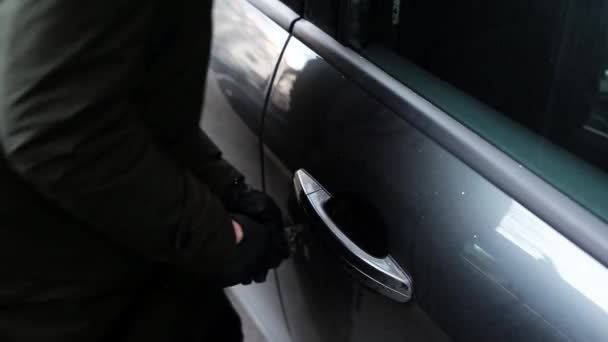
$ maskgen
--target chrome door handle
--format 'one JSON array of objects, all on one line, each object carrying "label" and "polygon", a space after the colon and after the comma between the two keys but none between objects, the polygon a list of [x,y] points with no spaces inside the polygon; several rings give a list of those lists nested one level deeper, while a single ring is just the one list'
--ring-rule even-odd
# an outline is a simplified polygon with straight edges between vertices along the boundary
[{"label": "chrome door handle", "polygon": [[327,233],[331,249],[346,263],[348,269],[359,281],[380,293],[398,302],[408,302],[412,297],[412,279],[397,263],[390,254],[382,258],[374,257],[360,248],[346,235],[341,230],[328,214],[325,208],[327,203],[332,199],[331,194],[326,190],[311,176],[305,170],[298,170],[294,177],[294,187],[299,204],[304,207],[308,214],[321,223],[323,233]]}]

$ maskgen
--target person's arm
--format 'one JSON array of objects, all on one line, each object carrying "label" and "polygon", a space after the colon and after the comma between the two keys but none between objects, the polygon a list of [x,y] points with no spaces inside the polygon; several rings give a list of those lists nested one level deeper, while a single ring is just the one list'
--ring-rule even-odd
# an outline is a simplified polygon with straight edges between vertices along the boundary
[{"label": "person's arm", "polygon": [[236,182],[244,181],[245,177],[223,158],[221,150],[215,144],[202,130],[197,127],[194,129],[190,130],[188,135],[186,135],[174,146],[172,150],[182,163],[186,167],[191,171],[194,176],[207,183],[213,193],[222,198],[226,197],[227,193]]},{"label": "person's arm", "polygon": [[202,276],[212,274],[235,255],[235,235],[229,215],[206,185],[177,163],[154,141],[141,119],[135,95],[145,67],[145,58],[154,9],[155,1],[91,0],[4,0],[3,7],[7,19],[0,23],[4,37],[0,49],[0,140],[5,157],[17,173],[40,192],[89,226],[130,249],[151,260],[174,264],[178,267]]}]

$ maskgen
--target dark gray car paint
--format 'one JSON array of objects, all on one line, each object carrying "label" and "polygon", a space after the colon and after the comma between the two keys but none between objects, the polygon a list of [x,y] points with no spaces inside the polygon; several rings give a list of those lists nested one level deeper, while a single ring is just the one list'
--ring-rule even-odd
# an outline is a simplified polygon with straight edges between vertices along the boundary
[{"label": "dark gray car paint", "polygon": [[309,22],[302,21],[293,29],[293,35],[307,44],[316,52],[385,105],[424,133],[430,136],[438,143],[521,203],[604,264],[608,266],[608,224],[603,221],[512,159],[492,145],[411,90],[351,50],[337,43]]},{"label": "dark gray car paint", "polygon": [[213,41],[209,65],[208,83],[203,112],[203,126],[207,133],[220,147],[228,159],[245,174],[248,183],[261,187],[261,177],[260,156],[258,152],[258,135],[261,123],[264,101],[281,52],[289,36],[288,32],[250,4],[244,0],[216,1],[214,9]]},{"label": "dark gray car paint", "polygon": [[310,43],[310,48],[292,37],[282,60],[273,90],[264,133],[270,164],[280,170],[267,179],[271,193],[286,207],[292,172],[304,167],[332,193],[356,192],[379,210],[387,227],[391,254],[414,277],[415,299],[413,305],[400,305],[361,287],[344,272],[334,256],[317,240],[314,226],[300,235],[296,256],[278,272],[294,341],[400,341],[404,340],[513,341],[604,341],[608,335],[608,295],[608,269],[572,241],[580,242],[596,256],[602,254],[604,223],[593,216],[423,99],[305,22],[300,20],[294,27],[295,36]]}]

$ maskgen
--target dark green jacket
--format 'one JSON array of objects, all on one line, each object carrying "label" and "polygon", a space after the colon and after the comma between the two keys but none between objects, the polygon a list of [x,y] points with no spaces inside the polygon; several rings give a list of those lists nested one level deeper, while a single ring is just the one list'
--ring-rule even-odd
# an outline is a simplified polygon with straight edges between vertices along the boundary
[{"label": "dark green jacket", "polygon": [[[0,139],[3,154],[0,163],[0,341],[97,341],[126,317],[136,317],[142,310],[150,315],[155,309],[140,310],[132,304],[155,305],[147,295],[159,289],[169,299],[174,274],[203,283],[234,256],[234,237],[229,217],[217,197],[239,174],[221,159],[219,152],[198,127],[209,50],[211,1],[201,0],[0,0]],[[159,324],[144,321],[140,324],[153,333]],[[169,313],[159,309],[168,325],[175,325]]]}]

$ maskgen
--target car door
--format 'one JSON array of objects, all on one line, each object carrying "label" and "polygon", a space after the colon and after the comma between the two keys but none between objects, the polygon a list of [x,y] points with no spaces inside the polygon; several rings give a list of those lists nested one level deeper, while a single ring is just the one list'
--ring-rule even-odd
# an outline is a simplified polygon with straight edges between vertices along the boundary
[{"label": "car door", "polygon": [[[246,0],[223,0],[215,2],[213,14],[213,35],[201,127],[218,146],[223,153],[224,158],[237,168],[246,178],[247,182],[257,188],[262,190],[262,172],[259,134],[264,104],[275,68],[281,52],[287,41],[290,33]],[[227,291],[248,322],[268,341],[288,341],[289,337],[278,294],[275,276],[272,271],[265,283],[234,287]],[[282,19],[288,21],[297,18],[288,8],[276,8],[279,13],[284,13]]]},{"label": "car door", "polygon": [[269,191],[290,214],[296,231],[294,256],[277,271],[283,302],[293,341],[605,341],[608,337],[608,268],[608,179],[605,169],[605,132],[606,62],[604,2],[550,1],[455,2],[437,1],[329,1],[319,10],[317,1],[306,1],[279,65],[264,121],[265,179]]}]

